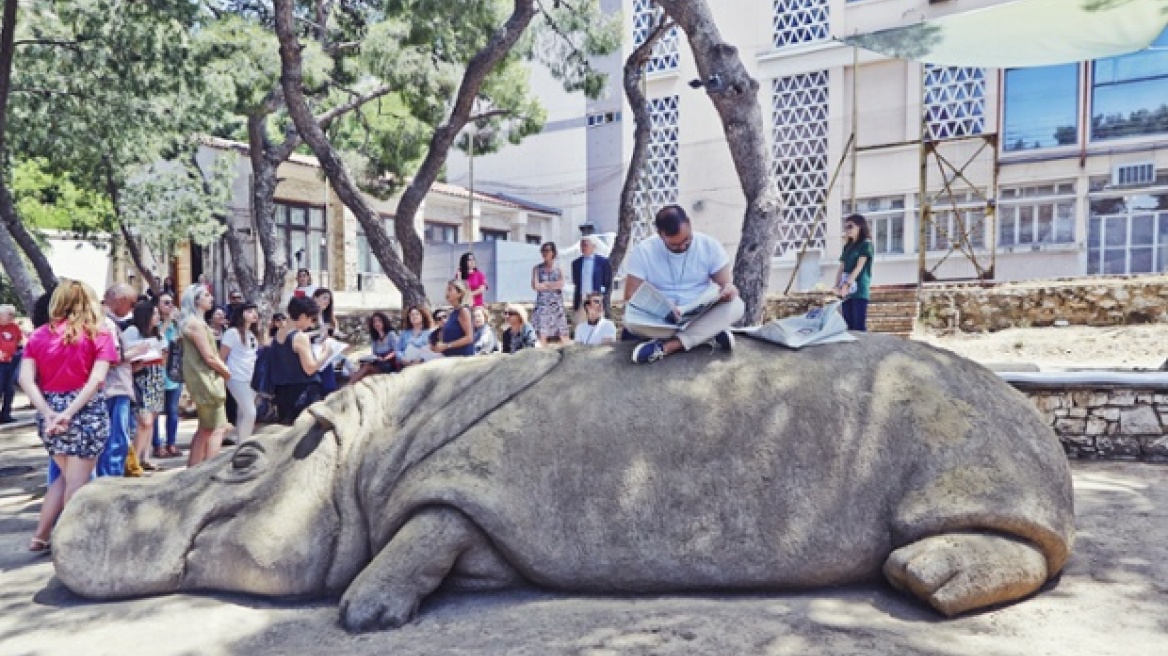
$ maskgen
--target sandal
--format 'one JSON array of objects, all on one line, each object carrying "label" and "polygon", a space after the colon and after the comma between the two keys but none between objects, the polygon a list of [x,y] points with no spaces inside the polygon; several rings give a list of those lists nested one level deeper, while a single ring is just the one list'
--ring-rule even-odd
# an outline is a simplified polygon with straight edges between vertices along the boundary
[{"label": "sandal", "polygon": [[174,458],[182,457],[184,455],[181,449],[175,445],[170,445],[166,447],[167,451],[167,457]]},{"label": "sandal", "polygon": [[159,470],[159,467],[153,463],[149,461],[141,461],[140,464],[140,468],[145,471],[151,472]]},{"label": "sandal", "polygon": [[165,447],[160,446],[158,447],[154,447],[152,451],[152,457],[159,459],[168,458],[168,453]]},{"label": "sandal", "polygon": [[50,551],[51,547],[50,541],[34,537],[30,541],[28,551],[37,553]]}]

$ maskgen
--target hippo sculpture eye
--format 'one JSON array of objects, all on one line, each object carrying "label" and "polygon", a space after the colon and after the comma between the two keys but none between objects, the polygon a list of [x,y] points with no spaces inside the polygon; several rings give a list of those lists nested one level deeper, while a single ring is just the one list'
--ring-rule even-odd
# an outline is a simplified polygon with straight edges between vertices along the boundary
[{"label": "hippo sculpture eye", "polygon": [[239,447],[232,456],[226,478],[237,481],[258,471],[265,455],[265,451],[259,444],[251,443],[245,443]]}]

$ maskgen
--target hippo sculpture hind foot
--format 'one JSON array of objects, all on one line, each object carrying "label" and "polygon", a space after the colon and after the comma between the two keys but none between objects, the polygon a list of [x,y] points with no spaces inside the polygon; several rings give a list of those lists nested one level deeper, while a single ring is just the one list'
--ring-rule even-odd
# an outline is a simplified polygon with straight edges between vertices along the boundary
[{"label": "hippo sculpture hind foot", "polygon": [[340,596],[343,625],[354,632],[402,625],[440,585],[485,590],[518,585],[603,594],[749,590],[794,590],[886,579],[947,615],[1008,602],[1031,594],[1062,570],[1074,542],[1074,518],[1070,471],[1056,436],[1027,398],[975,363],[920,343],[872,334],[853,342],[794,352],[746,339],[732,351],[692,352],[643,368],[628,361],[630,345],[527,350],[512,356],[434,361],[399,374],[369,377],[310,407],[293,426],[257,435],[221,457],[164,477],[97,481],[82,488],[65,509],[53,536],[56,576],[78,595],[102,599],[192,591],[222,591],[280,597]]},{"label": "hippo sculpture hind foot", "polygon": [[944,615],[949,616],[1025,597],[1037,591],[1048,578],[1047,562],[1041,551],[1028,543],[1001,535],[967,533],[956,533],[929,537],[893,551],[882,570],[894,588],[922,599]]}]

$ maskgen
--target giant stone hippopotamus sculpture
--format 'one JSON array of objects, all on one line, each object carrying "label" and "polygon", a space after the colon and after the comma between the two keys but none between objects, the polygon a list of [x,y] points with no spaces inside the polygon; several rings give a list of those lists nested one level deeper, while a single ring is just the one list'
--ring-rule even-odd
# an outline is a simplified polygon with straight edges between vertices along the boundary
[{"label": "giant stone hippopotamus sculpture", "polygon": [[373,376],[311,407],[292,427],[265,433],[194,469],[143,480],[101,480],[82,489],[67,508],[54,535],[53,562],[64,585],[87,598],[110,598],[198,590],[223,590],[274,596],[341,595],[341,621],[350,631],[400,626],[444,581],[479,590],[526,584],[558,590],[622,593],[750,589],[782,590],[874,580],[880,576],[949,615],[1027,596],[1060,571],[1073,542],[1072,493],[1068,465],[1056,438],[1027,399],[977,364],[926,345],[884,336],[861,336],[859,342],[792,351],[743,339],[732,353],[702,349],[648,366],[629,364],[628,346],[527,350],[518,355],[434,362],[399,375]]}]

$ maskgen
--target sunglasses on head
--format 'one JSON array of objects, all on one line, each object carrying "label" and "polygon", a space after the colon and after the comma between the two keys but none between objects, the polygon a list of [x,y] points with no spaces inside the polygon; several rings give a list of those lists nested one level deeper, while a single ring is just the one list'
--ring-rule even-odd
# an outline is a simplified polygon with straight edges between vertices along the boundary
[{"label": "sunglasses on head", "polygon": [[513,310],[512,310],[505,312],[506,316],[520,316],[518,312]]}]

